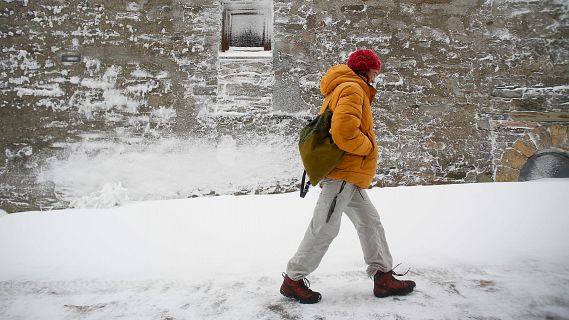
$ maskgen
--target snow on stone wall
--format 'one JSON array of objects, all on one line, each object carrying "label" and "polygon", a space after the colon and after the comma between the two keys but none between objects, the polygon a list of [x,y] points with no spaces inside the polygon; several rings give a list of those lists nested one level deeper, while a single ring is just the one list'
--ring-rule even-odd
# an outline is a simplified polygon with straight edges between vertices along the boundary
[{"label": "snow on stone wall", "polygon": [[233,115],[244,115],[258,113],[260,112],[265,113],[272,111],[272,92],[273,82],[272,57],[268,58],[261,57],[257,58],[221,58],[219,61],[218,78],[217,99],[216,103],[210,112],[216,115],[232,114]]},{"label": "snow on stone wall", "polygon": [[330,65],[344,61],[351,51],[361,48],[374,48],[383,62],[379,93],[373,106],[380,145],[380,166],[375,182],[379,185],[419,184],[486,181],[493,180],[494,163],[500,159],[505,148],[540,123],[526,124],[527,128],[519,128],[516,124],[499,121],[511,119],[511,111],[532,110],[569,112],[569,96],[564,88],[568,81],[569,53],[567,4],[559,1],[489,1],[485,2],[424,0],[406,1],[367,1],[360,3],[349,1],[314,1],[275,1],[275,37],[283,40],[275,42],[275,91],[273,97],[275,108],[298,109],[309,108],[315,112],[321,100],[317,87],[317,80]]}]

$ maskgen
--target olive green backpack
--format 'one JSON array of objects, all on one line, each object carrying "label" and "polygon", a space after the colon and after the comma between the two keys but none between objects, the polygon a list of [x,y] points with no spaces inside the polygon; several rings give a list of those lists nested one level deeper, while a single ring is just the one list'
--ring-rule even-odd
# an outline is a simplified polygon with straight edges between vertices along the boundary
[{"label": "olive green backpack", "polygon": [[[345,152],[339,148],[334,142],[330,133],[332,114],[328,104],[325,111],[300,130],[299,149],[304,168],[300,189],[300,196],[304,197],[308,191],[310,184],[315,185],[332,171],[339,163],[342,159]],[[305,183],[306,174],[310,180]]]}]

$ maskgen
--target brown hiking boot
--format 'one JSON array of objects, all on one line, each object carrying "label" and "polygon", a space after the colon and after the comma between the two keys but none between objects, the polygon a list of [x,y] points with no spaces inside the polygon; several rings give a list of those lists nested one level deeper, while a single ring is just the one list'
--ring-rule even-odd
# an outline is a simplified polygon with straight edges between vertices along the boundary
[{"label": "brown hiking boot", "polygon": [[281,284],[280,293],[286,297],[293,298],[304,304],[311,304],[319,302],[321,299],[321,294],[313,291],[309,289],[310,283],[306,278],[296,281],[290,279],[287,275],[283,273],[284,280],[282,286]]},{"label": "brown hiking boot", "polygon": [[395,279],[393,275],[399,276],[403,276],[405,274],[397,274],[392,270],[387,272],[383,272],[377,271],[374,277],[374,296],[381,298],[396,295],[405,295],[413,291],[416,285],[414,281],[407,280],[403,281]]}]

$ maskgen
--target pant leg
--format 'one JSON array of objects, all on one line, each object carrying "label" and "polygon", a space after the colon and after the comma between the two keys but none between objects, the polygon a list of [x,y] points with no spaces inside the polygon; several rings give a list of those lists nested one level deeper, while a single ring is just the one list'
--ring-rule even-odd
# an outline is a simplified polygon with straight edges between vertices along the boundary
[{"label": "pant leg", "polygon": [[[295,255],[288,261],[286,273],[293,280],[299,280],[305,277],[316,269],[320,263],[329,246],[338,233],[340,228],[342,214],[350,201],[357,187],[350,183],[346,183],[341,194],[337,194],[340,190],[343,181],[337,180],[325,179],[320,184],[322,188],[318,201],[314,210],[313,217]],[[338,195],[335,208],[329,222],[326,222],[329,209],[336,195]]]},{"label": "pant leg", "polygon": [[384,229],[380,221],[379,214],[364,189],[354,193],[351,201],[344,211],[346,213],[356,228],[364,256],[364,261],[368,266],[366,271],[369,276],[373,276],[377,271],[386,272],[392,270],[393,265],[392,257],[386,239]]}]

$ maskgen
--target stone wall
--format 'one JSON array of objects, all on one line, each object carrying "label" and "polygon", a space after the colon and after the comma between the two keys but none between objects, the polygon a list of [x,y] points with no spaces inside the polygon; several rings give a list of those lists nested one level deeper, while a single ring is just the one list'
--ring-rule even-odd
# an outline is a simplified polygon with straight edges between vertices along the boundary
[{"label": "stone wall", "polygon": [[217,101],[212,107],[211,113],[219,116],[230,114],[235,115],[244,115],[265,113],[272,112],[272,93],[273,77],[272,59],[262,58],[249,59],[239,58],[221,58],[219,61],[218,80]]},{"label": "stone wall", "polygon": [[487,181],[493,180],[495,167],[505,149],[527,131],[543,123],[535,122],[517,123],[512,117],[512,112],[523,110],[567,113],[569,109],[569,50],[568,4],[561,1],[450,1],[333,1],[291,1],[275,0],[275,53],[275,82],[274,107],[296,110],[307,108],[315,111],[319,106],[318,80],[330,65],[344,61],[351,51],[361,48],[373,48],[379,53],[383,66],[377,101],[373,105],[380,144],[380,166],[376,181],[377,185],[422,184]]},{"label": "stone wall", "polygon": [[[29,116],[44,112],[45,120],[74,117],[76,122],[63,121],[68,125],[65,130],[77,123],[81,132],[86,122],[101,129],[127,127],[140,131],[147,127],[155,127],[163,120],[152,116],[153,112],[166,107],[184,121],[175,121],[180,125],[195,121],[195,114],[186,115],[183,107],[214,100],[217,87],[216,59],[218,35],[218,7],[200,4],[195,1],[63,1],[3,1],[2,60],[4,83],[2,105],[2,113],[10,113],[16,110]],[[69,53],[81,55],[81,63],[61,63],[61,55]],[[192,28],[193,24],[210,24],[212,28]]]},{"label": "stone wall", "polygon": [[[319,91],[319,79],[331,65],[345,62],[350,52],[360,48],[373,48],[384,62],[377,95],[373,106],[380,147],[380,163],[374,185],[385,186],[493,181],[505,153],[517,141],[539,127],[566,124],[569,111],[569,4],[561,0],[459,0],[307,1],[273,0],[273,21],[272,58],[251,60],[219,59],[222,5],[220,0],[135,0],[127,1],[91,0],[2,0],[0,4],[0,39],[2,50],[0,61],[0,195],[0,202],[8,211],[66,206],[53,200],[58,198],[49,182],[37,182],[43,162],[52,157],[65,158],[68,154],[67,143],[88,138],[121,144],[170,136],[197,136],[211,139],[228,133],[254,140],[255,135],[277,134],[292,140],[306,119],[316,114],[322,100]],[[61,62],[63,55],[81,56],[79,63]],[[541,113],[537,118],[526,117],[528,111]],[[296,186],[292,183],[278,190],[292,190]]]},{"label": "stone wall", "polygon": [[[0,191],[2,204],[12,203],[19,208],[36,208],[49,207],[54,198],[52,185],[39,184],[36,179],[44,159],[55,156],[64,157],[66,152],[60,147],[68,142],[88,138],[123,143],[130,137],[153,139],[174,133],[184,135],[199,126],[198,116],[200,112],[215,103],[218,83],[217,78],[220,6],[218,2],[204,1],[154,0],[124,1],[92,0],[65,0],[19,1],[0,1],[0,39],[2,43],[1,70],[0,126],[2,130],[0,145],[0,163],[5,164],[1,171]],[[80,56],[80,63],[62,62],[62,55]]]}]

